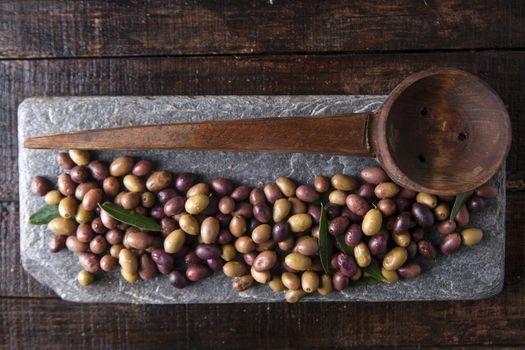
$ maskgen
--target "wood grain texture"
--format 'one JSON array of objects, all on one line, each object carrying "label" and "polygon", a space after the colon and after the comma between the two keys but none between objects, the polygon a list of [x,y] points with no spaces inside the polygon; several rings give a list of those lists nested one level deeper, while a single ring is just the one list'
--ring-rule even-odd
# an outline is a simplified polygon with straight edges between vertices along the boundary
[{"label": "wood grain texture", "polygon": [[451,66],[467,70],[478,75],[492,86],[508,106],[513,128],[513,142],[507,165],[509,176],[513,177],[514,173],[525,174],[525,158],[518,155],[525,152],[525,123],[522,118],[525,113],[525,80],[518,78],[525,76],[525,51],[506,52],[459,52],[437,53],[340,55],[305,56],[221,57],[208,57],[96,59],[39,60],[23,61],[0,61],[0,76],[6,77],[0,82],[0,162],[0,200],[8,201],[18,199],[18,173],[14,171],[17,167],[16,109],[23,99],[30,96],[105,95],[141,95],[260,94],[385,94],[390,92],[396,84],[411,73],[434,66]]},{"label": "wood grain texture", "polygon": [[44,1],[4,1],[0,6],[0,57],[8,58],[35,57],[69,57],[222,54],[241,54],[291,52],[323,52],[495,48],[525,48],[525,27],[522,16],[524,3],[520,0],[491,0],[487,1],[433,0],[418,1],[402,0],[345,1],[341,0],[320,2],[304,1],[171,1],[155,0],[134,2],[124,1]]}]

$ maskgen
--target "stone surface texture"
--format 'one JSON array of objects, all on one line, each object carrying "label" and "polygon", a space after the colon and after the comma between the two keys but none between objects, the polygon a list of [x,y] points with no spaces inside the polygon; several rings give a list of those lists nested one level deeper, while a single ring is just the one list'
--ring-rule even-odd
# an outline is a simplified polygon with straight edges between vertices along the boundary
[{"label": "stone surface texture", "polygon": [[[75,278],[80,269],[77,255],[66,251],[53,254],[48,251],[47,243],[51,234],[45,226],[28,225],[29,215],[43,205],[43,199],[33,196],[29,191],[31,178],[36,175],[45,175],[55,180],[60,171],[55,162],[56,151],[23,149],[22,143],[25,138],[44,134],[96,128],[220,119],[334,114],[348,112],[375,111],[386,96],[337,96],[224,96],[114,97],[89,97],[33,98],[25,100],[19,107],[18,126],[20,188],[20,245],[22,262],[26,270],[40,282],[50,287],[63,299],[76,302],[161,303],[203,303],[270,302],[283,301],[284,297],[265,286],[258,286],[239,294],[231,290],[231,280],[220,273],[181,290],[173,288],[163,275],[153,281],[130,284],[123,281],[118,272],[97,275],[97,282],[87,287],[80,287]],[[470,226],[481,227],[485,230],[484,240],[475,247],[462,247],[457,253],[447,256],[440,255],[434,262],[423,262],[424,272],[420,277],[393,285],[381,284],[352,288],[323,297],[316,294],[306,297],[302,301],[387,301],[475,299],[488,297],[498,293],[503,287],[505,243],[504,212],[505,208],[504,169],[491,180],[499,187],[499,198],[489,202],[483,213],[474,216]],[[375,163],[374,159],[295,153],[291,154],[246,153],[207,151],[175,151],[115,152],[96,152],[96,157],[109,161],[114,155],[126,153],[155,160],[160,168],[176,172],[188,171],[198,173],[205,179],[221,176],[258,187],[278,176],[287,176],[299,182],[311,182],[315,174],[331,175],[337,172],[356,175],[361,168]]]}]

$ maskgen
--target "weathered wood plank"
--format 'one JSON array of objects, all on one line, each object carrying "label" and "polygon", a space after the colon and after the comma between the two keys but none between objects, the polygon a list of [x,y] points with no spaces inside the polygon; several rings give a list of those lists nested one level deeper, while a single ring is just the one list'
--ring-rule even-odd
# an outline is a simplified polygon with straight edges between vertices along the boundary
[{"label": "weathered wood plank", "polygon": [[525,100],[525,51],[471,53],[467,52],[395,54],[371,54],[347,55],[240,57],[226,56],[207,57],[99,59],[36,60],[22,61],[0,61],[0,76],[5,77],[0,83],[0,161],[0,200],[10,201],[18,198],[16,138],[16,108],[25,97],[48,95],[152,95],[243,94],[386,94],[409,73],[434,66],[455,66],[478,74],[495,88],[509,108],[513,124],[513,144],[507,166],[511,179],[520,180],[525,172],[525,158],[518,156],[525,151],[525,140],[521,135],[525,134],[524,110]]},{"label": "weathered wood plank", "polygon": [[135,2],[123,1],[3,1],[0,5],[0,58],[41,57],[67,57],[223,54],[345,52],[358,51],[464,49],[485,48],[525,48],[525,14],[521,0],[497,0],[481,1],[439,0],[413,1],[409,0],[327,1],[322,2],[300,1],[175,1],[152,0]]}]

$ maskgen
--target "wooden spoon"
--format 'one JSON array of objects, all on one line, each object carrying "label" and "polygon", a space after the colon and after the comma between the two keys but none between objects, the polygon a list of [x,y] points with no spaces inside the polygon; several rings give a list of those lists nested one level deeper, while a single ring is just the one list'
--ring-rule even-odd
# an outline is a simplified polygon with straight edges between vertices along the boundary
[{"label": "wooden spoon", "polygon": [[332,116],[317,116],[239,120],[142,126],[92,130],[35,137],[24,140],[24,147],[32,148],[123,149],[198,149],[240,151],[288,152],[305,152],[376,157],[393,181],[405,187],[418,191],[447,195],[468,191],[480,186],[492,177],[501,165],[509,150],[511,139],[511,129],[509,117],[504,105],[496,93],[484,82],[467,72],[450,68],[439,68],[419,72],[409,76],[395,88],[378,111],[374,113],[361,113]]}]

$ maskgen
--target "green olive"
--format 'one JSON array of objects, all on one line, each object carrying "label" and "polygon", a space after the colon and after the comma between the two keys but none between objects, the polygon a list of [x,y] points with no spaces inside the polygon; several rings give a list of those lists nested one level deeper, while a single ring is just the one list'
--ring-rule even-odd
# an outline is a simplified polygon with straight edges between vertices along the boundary
[{"label": "green olive", "polygon": [[285,300],[289,303],[294,303],[298,302],[301,298],[305,296],[305,292],[301,289],[302,290],[287,290],[285,293]]},{"label": "green olive", "polygon": [[293,181],[288,178],[284,177],[278,177],[275,182],[281,191],[286,197],[290,197],[294,196],[296,189],[296,185]]},{"label": "green olive", "polygon": [[347,175],[339,174],[335,174],[331,179],[331,183],[333,188],[337,190],[346,191],[352,191],[357,188],[358,184],[358,182],[352,177]]},{"label": "green olive", "polygon": [[153,193],[146,191],[147,192],[142,193],[141,200],[141,205],[146,208],[152,208],[155,203],[155,196]]},{"label": "green olive", "polygon": [[444,203],[441,203],[434,208],[434,214],[437,220],[440,221],[444,221],[448,219],[450,215],[450,208],[448,204]]},{"label": "green olive", "polygon": [[297,233],[303,232],[310,228],[312,225],[312,219],[310,215],[305,213],[301,213],[303,214],[295,214],[288,218],[288,221],[291,231]]},{"label": "green olive", "polygon": [[208,184],[204,183],[198,183],[190,187],[186,193],[186,196],[189,197],[196,195],[202,194],[203,195],[208,195],[210,191],[209,186]]},{"label": "green olive", "polygon": [[110,255],[113,257],[118,259],[120,251],[125,248],[122,244],[114,244],[116,245],[112,245],[110,249]]},{"label": "green olive", "polygon": [[200,227],[198,222],[196,218],[191,215],[187,214],[185,214],[180,217],[178,222],[181,229],[185,232],[191,235],[198,235],[199,233]]},{"label": "green olive", "polygon": [[231,244],[226,244],[221,246],[221,258],[224,260],[228,262],[234,259],[236,255],[236,251],[233,245]]},{"label": "green olive", "polygon": [[329,199],[328,197],[329,202],[336,205],[343,206],[346,204],[346,200],[347,194],[344,192],[340,190],[334,190],[329,193]]},{"label": "green olive", "polygon": [[120,156],[112,161],[109,167],[109,171],[111,176],[118,177],[120,177],[130,173],[134,163],[132,158],[128,156]]},{"label": "green olive", "polygon": [[372,236],[376,234],[380,231],[382,224],[382,216],[381,211],[375,208],[372,208],[367,212],[363,218],[362,225],[362,230],[364,234],[368,236]]},{"label": "green olive", "polygon": [[208,195],[202,194],[198,194],[188,198],[185,203],[185,209],[187,213],[194,215],[196,215],[200,213],[204,210],[205,210],[209,203],[209,199]]},{"label": "green olive", "polygon": [[70,219],[66,219],[62,217],[57,217],[53,219],[48,223],[48,229],[55,234],[60,235],[70,235],[74,234],[78,225],[77,224],[74,220]]},{"label": "green olive", "polygon": [[283,291],[285,288],[281,280],[281,277],[276,275],[273,275],[268,283],[268,285],[273,291],[278,292]]},{"label": "green olive", "polygon": [[121,266],[122,270],[126,272],[131,275],[136,274],[137,272],[138,266],[138,262],[137,258],[130,250],[126,249],[121,249],[118,256],[120,266]]},{"label": "green olive", "polygon": [[402,266],[406,262],[408,255],[406,249],[402,247],[395,247],[386,254],[383,259],[383,268],[390,271],[396,270]]},{"label": "green olive", "polygon": [[323,274],[321,278],[320,285],[317,290],[320,295],[325,296],[329,294],[333,291],[332,279],[329,275]]},{"label": "green olive", "polygon": [[180,251],[182,248],[184,244],[185,240],[185,235],[186,235],[184,231],[180,229],[176,229],[167,236],[165,238],[163,243],[165,252],[169,254],[174,254]]},{"label": "green olive", "polygon": [[122,267],[120,270],[121,274],[125,281],[129,283],[133,283],[137,281],[138,279],[138,274],[136,273],[130,273],[125,270]]},{"label": "green olive", "polygon": [[277,200],[276,201],[273,206],[273,218],[274,222],[279,222],[283,220],[287,217],[290,212],[292,205],[286,198],[281,198]]},{"label": "green olive", "polygon": [[61,200],[63,197],[59,190],[51,190],[45,194],[44,200],[46,204],[51,205],[58,205]]},{"label": "green olive", "polygon": [[123,183],[126,189],[131,192],[144,192],[145,188],[145,186],[143,180],[137,176],[133,175],[126,175],[123,180]]},{"label": "green olive", "polygon": [[94,275],[85,270],[81,270],[78,274],[77,279],[80,285],[85,286],[89,285],[90,284],[94,281]]},{"label": "green olive", "polygon": [[253,265],[250,270],[250,273],[254,280],[261,284],[266,284],[271,279],[271,275],[269,271],[256,271]]},{"label": "green olive", "polygon": [[483,232],[481,229],[477,228],[466,228],[461,231],[462,240],[463,244],[467,246],[471,246],[477,244],[482,240],[483,236]]},{"label": "green olive", "polygon": [[399,281],[399,277],[396,271],[394,270],[388,270],[383,267],[381,269],[381,273],[383,277],[385,282],[389,284],[393,284],[398,282]]},{"label": "green olive", "polygon": [[363,268],[369,266],[371,262],[371,257],[370,252],[366,243],[365,242],[361,242],[356,246],[354,248],[354,255],[358,266]]},{"label": "green olive", "polygon": [[410,244],[411,240],[411,237],[409,232],[407,231],[403,231],[405,232],[396,233],[392,233],[391,237],[396,244],[401,247],[406,247]]},{"label": "green olive", "polygon": [[153,173],[148,177],[148,178],[146,182],[146,187],[150,192],[154,192],[159,191],[165,188],[170,184],[172,180],[172,174],[166,171],[158,171]]},{"label": "green olive", "polygon": [[282,283],[287,289],[292,290],[297,290],[301,288],[301,283],[300,279],[296,274],[289,272],[283,272],[281,276],[281,279]]},{"label": "green olive", "polygon": [[312,293],[318,290],[320,281],[319,276],[316,272],[312,271],[305,271],[301,276],[301,285],[303,290],[307,293]]},{"label": "green olive", "polygon": [[419,192],[416,197],[416,202],[423,204],[432,209],[436,207],[438,202],[437,201],[437,197],[434,195],[422,192]]},{"label": "green olive", "polygon": [[84,206],[80,204],[77,209],[75,217],[76,222],[80,224],[87,223],[91,221],[93,217],[93,212],[91,211],[86,210]]},{"label": "green olive", "polygon": [[59,202],[58,208],[60,216],[66,219],[70,219],[74,217],[76,213],[78,205],[78,204],[76,200],[73,196],[69,196],[64,198]]},{"label": "green olive", "polygon": [[75,164],[80,165],[86,165],[89,163],[90,159],[89,153],[87,151],[75,149],[71,149],[68,153],[71,159]]},{"label": "green olive", "polygon": [[272,227],[268,224],[262,224],[258,226],[252,231],[251,237],[253,241],[257,244],[263,243],[267,241],[271,238],[272,232],[271,234]]},{"label": "green olive", "polygon": [[391,182],[382,182],[375,187],[374,192],[377,198],[381,199],[386,198],[391,198],[395,196],[399,193],[400,189],[399,188],[395,183]]},{"label": "green olive", "polygon": [[247,228],[247,224],[245,219],[243,216],[235,215],[231,220],[229,224],[229,229],[231,234],[235,237],[239,237],[243,235],[246,232]]},{"label": "green olive", "polygon": [[228,277],[238,277],[243,275],[246,274],[247,270],[247,266],[244,262],[236,261],[228,261],[230,262],[226,262],[223,266],[223,273]]},{"label": "green olive", "polygon": [[285,257],[285,262],[287,266],[294,270],[299,271],[304,271],[308,269],[312,265],[312,261],[310,257],[304,255],[296,252],[292,252]]}]

